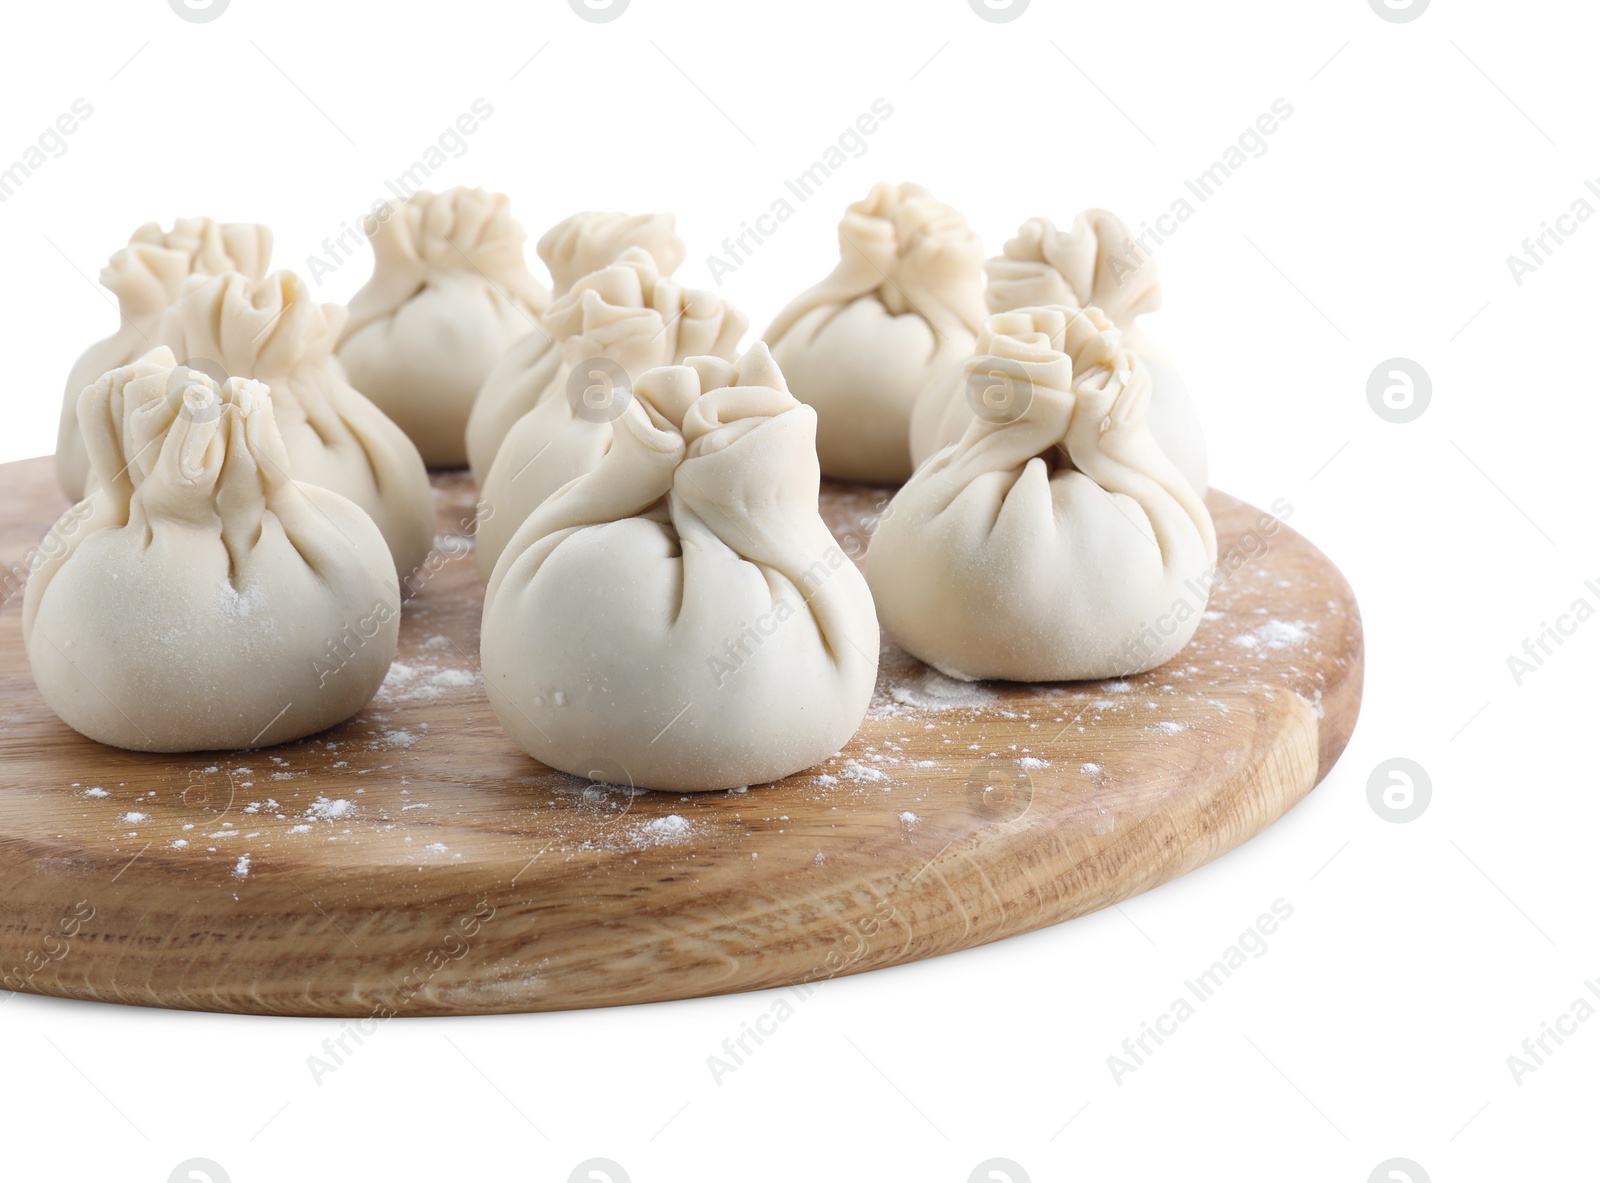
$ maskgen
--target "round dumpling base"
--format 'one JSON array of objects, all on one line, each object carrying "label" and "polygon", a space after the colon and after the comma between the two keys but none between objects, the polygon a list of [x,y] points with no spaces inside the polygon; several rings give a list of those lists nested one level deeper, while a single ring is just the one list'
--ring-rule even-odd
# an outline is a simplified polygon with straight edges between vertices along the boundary
[{"label": "round dumpling base", "polygon": [[[197,1010],[348,1017],[526,1012],[636,1003],[781,986],[918,960],[1041,928],[1121,901],[1192,870],[1261,832],[1311,790],[1342,752],[1360,707],[1363,634],[1355,597],[1336,567],[1285,524],[1266,532],[1260,510],[1212,492],[1221,554],[1239,561],[1190,647],[1171,665],[1124,681],[1030,686],[951,683],[885,642],[877,695],[860,732],[837,757],[775,785],[712,794],[629,793],[549,771],[523,755],[499,727],[476,671],[482,593],[469,549],[449,546],[406,611],[397,666],[378,698],[359,716],[312,740],[238,755],[147,756],[100,747],[69,730],[46,707],[30,679],[11,581],[0,614],[0,768],[0,988],[64,997]],[[26,553],[64,508],[48,458],[0,467],[0,576],[26,569]],[[859,555],[882,491],[825,484],[823,512],[848,554]],[[475,489],[462,474],[438,477],[441,535],[470,529]],[[37,956],[75,931],[57,960]],[[625,780],[596,752],[595,772]]]}]

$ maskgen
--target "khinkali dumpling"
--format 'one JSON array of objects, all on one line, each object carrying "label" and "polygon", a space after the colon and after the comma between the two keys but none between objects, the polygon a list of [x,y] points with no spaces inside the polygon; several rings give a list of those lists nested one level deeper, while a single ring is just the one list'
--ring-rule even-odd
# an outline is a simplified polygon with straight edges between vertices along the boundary
[{"label": "khinkali dumpling", "polygon": [[193,366],[209,360],[221,374],[256,379],[271,387],[277,422],[292,462],[292,478],[331,490],[355,502],[376,522],[392,553],[397,574],[407,580],[426,559],[432,544],[435,513],[427,472],[414,446],[399,428],[349,384],[332,352],[346,314],[339,304],[316,304],[304,280],[291,271],[279,271],[258,282],[240,274],[190,278],[162,322],[157,338]]},{"label": "khinkali dumpling", "polygon": [[82,393],[78,413],[99,484],[91,497],[55,526],[57,544],[26,586],[22,632],[36,682],[49,705],[73,728],[99,742],[131,750],[173,752],[270,746],[314,734],[356,714],[380,687],[395,653],[400,613],[398,585],[383,538],[360,507],[331,491],[290,479],[291,462],[265,385],[232,377],[220,388],[203,373],[179,365],[170,349],[156,348],[134,363],[111,371]]},{"label": "khinkali dumpling", "polygon": [[[1208,488],[1207,457],[1203,431],[1186,386],[1169,359],[1139,328],[1137,318],[1160,307],[1161,291],[1155,263],[1133,244],[1131,232],[1119,218],[1105,210],[1089,210],[1079,213],[1070,232],[1059,231],[1048,218],[1029,219],[1004,247],[1002,255],[987,261],[987,303],[991,313],[1036,306],[1097,307],[1121,330],[1123,346],[1143,362],[1153,384],[1147,418],[1152,436],[1201,494]],[[960,369],[930,385],[918,401],[911,423],[912,460],[918,464],[961,436],[972,417],[964,374]]]},{"label": "khinkali dumpling", "polygon": [[584,777],[598,769],[638,787],[678,791],[725,789],[775,780],[830,758],[851,738],[864,716],[877,677],[878,629],[866,583],[832,537],[817,511],[820,475],[814,449],[816,413],[790,396],[765,346],[758,344],[736,363],[701,357],[641,375],[598,465],[545,502],[520,528],[487,587],[482,633],[483,672],[493,708],[517,744],[544,764]]},{"label": "khinkali dumpling", "polygon": [[884,627],[908,652],[954,678],[1041,681],[1103,678],[1143,671],[1166,662],[1188,642],[1201,620],[1216,559],[1215,529],[1200,495],[1157,443],[1145,421],[1152,388],[1147,369],[1100,310],[1049,307],[1017,310],[990,316],[976,355],[967,365],[977,413],[960,439],[920,467],[887,508],[868,548],[867,574]]},{"label": "khinkali dumpling", "polygon": [[907,436],[913,403],[932,379],[970,356],[984,317],[982,247],[962,216],[918,185],[878,183],[865,200],[850,205],[839,227],[841,260],[832,274],[794,300],[763,334],[797,397],[818,409],[818,449],[823,473],[840,480],[885,483],[903,482],[913,467]]},{"label": "khinkali dumpling", "polygon": [[590,469],[610,445],[614,419],[628,399],[630,382],[648,370],[699,355],[733,358],[748,319],[713,293],[688,289],[661,276],[649,251],[632,246],[614,264],[584,277],[545,314],[544,326],[559,346],[562,360],[528,412],[509,430],[482,486],[476,548],[480,571],[487,580],[500,554],[524,519],[561,486]]},{"label": "khinkali dumpling", "polygon": [[549,294],[527,268],[524,254],[525,230],[510,214],[508,198],[481,189],[457,188],[438,194],[420,190],[384,218],[370,217],[366,226],[376,255],[373,277],[349,302],[349,319],[337,350],[353,384],[402,427],[430,467],[462,467],[466,462],[465,423],[486,376],[513,342],[537,328],[537,318],[549,304]]},{"label": "khinkali dumpling", "polygon": [[60,486],[72,501],[81,500],[87,490],[89,459],[78,429],[76,409],[81,392],[111,370],[129,363],[153,347],[162,314],[175,299],[183,282],[192,274],[214,275],[237,271],[258,279],[265,274],[271,252],[272,232],[264,225],[223,223],[203,218],[178,219],[168,232],[152,221],[131,234],[128,246],[112,255],[99,280],[117,297],[122,324],[114,334],[88,347],[72,368],[66,383],[56,449],[56,469]]},{"label": "khinkali dumpling", "polygon": [[[648,252],[661,276],[670,276],[684,260],[687,248],[675,232],[675,218],[669,214],[631,215],[590,211],[573,215],[543,234],[536,248],[554,280],[553,297],[558,301],[583,277],[613,263],[626,250],[635,246]],[[543,328],[525,335],[512,344],[490,372],[476,398],[467,425],[467,454],[474,477],[480,486],[484,483],[495,455],[515,421],[530,410],[561,364],[562,350]]]}]

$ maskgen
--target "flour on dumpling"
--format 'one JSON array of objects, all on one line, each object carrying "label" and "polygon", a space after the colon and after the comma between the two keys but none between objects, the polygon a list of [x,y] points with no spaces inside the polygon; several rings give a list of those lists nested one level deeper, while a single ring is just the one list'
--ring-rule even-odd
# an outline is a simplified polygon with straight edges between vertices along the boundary
[{"label": "flour on dumpling", "polygon": [[[669,214],[631,215],[590,211],[572,215],[547,231],[538,241],[537,252],[553,277],[552,297],[558,301],[581,279],[613,263],[630,247],[646,250],[661,277],[669,277],[686,258],[686,246],[675,232],[675,218]],[[559,344],[547,329],[526,334],[508,348],[486,378],[473,405],[467,426],[466,440],[469,465],[480,488],[484,484],[494,458],[511,427],[536,404],[563,361]]]},{"label": "flour on dumpling", "polygon": [[829,276],[790,302],[763,335],[795,394],[818,411],[818,449],[823,473],[835,479],[880,483],[904,481],[912,467],[908,436],[913,403],[931,380],[970,356],[984,317],[981,243],[960,214],[917,185],[878,183],[866,198],[849,206],[839,227],[840,262]]},{"label": "flour on dumpling", "polygon": [[1200,495],[1156,442],[1147,423],[1151,381],[1142,361],[1124,346],[1119,332],[1099,310],[1053,306],[991,315],[975,356],[967,365],[970,422],[959,439],[920,467],[886,509],[868,552],[867,573],[884,627],[908,652],[954,678],[1044,681],[1114,677],[1153,668],[1181,651],[1200,623],[1216,561],[1216,532]]},{"label": "flour on dumpling", "polygon": [[77,402],[84,390],[109,371],[132,362],[155,345],[160,317],[176,298],[183,282],[192,274],[214,275],[237,271],[258,280],[265,274],[271,251],[272,233],[265,225],[220,223],[204,218],[179,218],[167,232],[152,221],[132,233],[127,246],[113,254],[99,279],[117,298],[120,323],[116,333],[90,346],[75,363],[66,381],[55,456],[58,479],[69,499],[80,500],[88,490],[89,460],[77,424]]},{"label": "flour on dumpling", "polygon": [[590,469],[609,445],[614,419],[629,398],[629,384],[645,371],[699,355],[731,359],[749,322],[744,315],[711,292],[689,289],[662,276],[652,255],[641,247],[630,247],[611,265],[586,276],[548,310],[543,322],[563,359],[528,410],[509,430],[482,485],[477,550],[480,573],[487,579],[505,545],[524,519],[557,489]]},{"label": "flour on dumpling", "polygon": [[48,558],[26,585],[22,634],[36,683],[48,703],[67,724],[98,742],[139,751],[177,752],[270,746],[313,734],[355,715],[377,690],[395,653],[400,611],[398,583],[384,539],[364,510],[336,493],[291,479],[291,462],[266,385],[235,376],[221,385],[178,361],[164,346],[103,377],[79,399],[79,419],[97,480],[94,492],[55,527]]},{"label": "flour on dumpling", "polygon": [[526,232],[510,214],[508,198],[481,189],[457,188],[438,194],[422,190],[366,222],[375,255],[374,276],[349,302],[349,320],[337,350],[353,384],[405,430],[430,467],[459,468],[467,462],[466,425],[473,403],[488,374],[509,347],[526,334],[539,332],[537,318],[549,304],[549,294],[528,270],[524,254]]},{"label": "flour on dumpling", "polygon": [[342,306],[316,303],[305,281],[293,272],[282,270],[258,281],[240,274],[190,278],[165,316],[156,336],[181,359],[212,361],[224,374],[263,381],[272,389],[277,421],[291,459],[293,478],[326,488],[355,502],[376,522],[390,549],[398,576],[408,581],[431,550],[435,515],[427,472],[414,446],[393,422],[350,385],[331,351],[345,322]]},{"label": "flour on dumpling", "polygon": [[847,743],[864,717],[876,679],[879,631],[865,582],[819,517],[814,411],[792,397],[765,347],[758,344],[736,363],[705,356],[642,374],[595,466],[542,503],[518,530],[498,562],[487,590],[482,631],[483,673],[491,704],[512,739],[541,762],[578,776],[608,768],[607,778],[639,787],[692,792],[767,783],[822,762]]},{"label": "flour on dumpling", "polygon": [[[1186,385],[1169,358],[1145,335],[1137,319],[1160,308],[1162,295],[1155,264],[1134,241],[1131,232],[1119,218],[1104,210],[1081,211],[1069,232],[1058,230],[1048,218],[1030,218],[1004,247],[1001,255],[987,261],[987,303],[990,313],[1053,305],[1073,308],[1098,307],[1121,332],[1123,346],[1142,361],[1153,386],[1147,416],[1152,436],[1203,496],[1208,482],[1206,449],[1203,432]],[[965,375],[959,366],[932,382],[918,398],[911,420],[911,457],[917,465],[961,436],[972,416],[966,401]]]}]

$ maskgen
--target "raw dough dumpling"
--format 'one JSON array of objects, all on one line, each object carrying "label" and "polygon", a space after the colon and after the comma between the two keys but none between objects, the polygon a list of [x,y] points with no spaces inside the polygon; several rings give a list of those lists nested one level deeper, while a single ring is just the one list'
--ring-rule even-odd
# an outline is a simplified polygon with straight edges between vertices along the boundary
[{"label": "raw dough dumpling", "polygon": [[152,221],[131,234],[128,246],[112,255],[99,280],[117,297],[121,322],[116,333],[88,347],[69,372],[63,400],[56,454],[57,479],[70,500],[80,501],[88,489],[89,459],[78,429],[76,407],[83,390],[111,370],[130,363],[154,346],[160,318],[176,297],[183,282],[193,274],[214,275],[237,271],[259,279],[267,272],[273,236],[265,225],[218,223],[208,218],[177,219],[169,232]]},{"label": "raw dough dumpling", "polygon": [[466,425],[473,403],[489,372],[514,342],[537,329],[537,318],[549,305],[549,294],[527,268],[524,254],[525,230],[510,214],[508,198],[481,189],[457,188],[438,194],[420,190],[402,204],[390,207],[387,219],[369,218],[367,229],[376,255],[373,277],[349,302],[349,319],[337,350],[353,384],[402,427],[430,467],[451,468],[466,464]]},{"label": "raw dough dumpling", "polygon": [[[675,232],[675,218],[669,214],[631,215],[590,211],[573,215],[555,226],[539,239],[537,251],[554,280],[553,297],[559,301],[580,279],[615,262],[624,251],[635,246],[648,252],[661,276],[670,276],[686,258],[686,246]],[[482,487],[499,447],[515,422],[530,410],[562,362],[561,348],[544,328],[525,335],[511,345],[487,377],[473,405],[466,432],[468,460],[476,481]]]},{"label": "raw dough dumpling", "polygon": [[764,345],[758,344],[735,364],[703,356],[641,375],[598,466],[545,502],[520,528],[488,585],[482,632],[483,671],[492,706],[513,739],[536,759],[568,773],[653,789],[689,791],[726,789],[776,780],[832,757],[851,737],[863,719],[876,679],[879,631],[866,584],[819,517],[814,411],[793,399]]},{"label": "raw dough dumpling", "polygon": [[[1121,220],[1105,210],[1086,210],[1076,217],[1071,232],[1060,232],[1048,218],[1027,220],[998,256],[987,262],[987,303],[991,313],[1038,306],[1097,307],[1121,330],[1124,347],[1142,360],[1153,382],[1148,417],[1151,434],[1201,494],[1208,488],[1207,455],[1203,431],[1185,383],[1169,359],[1139,328],[1137,318],[1160,307],[1161,291],[1155,263],[1132,246],[1132,234]],[[960,369],[932,383],[918,400],[911,423],[911,456],[917,465],[961,436],[972,417],[964,374]]]},{"label": "raw dough dumpling", "polygon": [[435,516],[432,492],[423,462],[408,437],[372,403],[350,385],[331,351],[344,322],[345,310],[337,304],[316,304],[305,281],[293,272],[279,271],[258,282],[239,274],[191,278],[163,320],[156,337],[192,366],[265,382],[273,392],[276,419],[291,459],[293,478],[331,490],[355,502],[375,521],[390,549],[398,576],[407,581],[426,560],[432,545]]},{"label": "raw dough dumpling", "polygon": [[954,678],[1042,681],[1106,678],[1148,670],[1170,659],[1186,644],[1201,621],[1216,560],[1215,529],[1200,495],[1157,443],[1146,422],[1152,383],[1141,359],[1126,348],[1118,331],[1098,309],[1048,307],[992,315],[968,368],[982,416],[974,415],[960,440],[921,466],[886,508],[868,551],[867,574],[884,627],[908,652]]},{"label": "raw dough dumpling", "polygon": [[614,419],[628,399],[628,383],[648,370],[701,355],[732,359],[748,324],[747,318],[711,292],[688,289],[662,277],[650,252],[634,246],[624,251],[615,264],[583,277],[545,316],[544,326],[559,345],[562,362],[539,393],[533,406],[509,431],[481,488],[476,551],[480,572],[487,581],[500,554],[525,518],[562,485],[590,470],[610,445]]},{"label": "raw dough dumpling", "polygon": [[796,298],[763,334],[796,396],[818,410],[818,448],[823,472],[832,479],[893,484],[904,480],[913,469],[907,436],[913,403],[933,378],[970,357],[984,318],[982,247],[962,216],[918,185],[878,183],[864,200],[849,206],[839,228],[841,261],[831,275]]},{"label": "raw dough dumpling", "polygon": [[22,630],[34,677],[46,701],[66,723],[95,741],[135,751],[178,752],[272,746],[316,733],[355,715],[379,689],[395,654],[400,614],[398,585],[383,538],[360,507],[333,492],[289,479],[291,464],[265,385],[232,377],[220,388],[204,374],[179,365],[171,350],[157,347],[133,364],[112,371],[82,393],[78,413],[99,486],[56,525],[48,559],[27,583]]}]

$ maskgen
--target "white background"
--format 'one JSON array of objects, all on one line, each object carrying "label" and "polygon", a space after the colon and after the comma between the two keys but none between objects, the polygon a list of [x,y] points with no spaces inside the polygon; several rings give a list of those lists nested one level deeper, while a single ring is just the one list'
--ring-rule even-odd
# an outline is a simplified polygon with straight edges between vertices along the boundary
[{"label": "white background", "polygon": [[[214,1158],[234,1181],[459,1178],[563,1180],[581,1159],[614,1158],[636,1183],[658,1180],[965,1180],[980,1159],[1011,1158],[1033,1178],[1365,1181],[1380,1160],[1410,1157],[1436,1181],[1593,1177],[1600,1022],[1591,1020],[1518,1085],[1505,1061],[1600,976],[1591,854],[1599,813],[1592,753],[1600,622],[1589,622],[1519,688],[1505,659],[1600,577],[1592,514],[1597,411],[1592,350],[1600,218],[1585,225],[1519,287],[1504,261],[1598,178],[1591,6],[1438,0],[1414,23],[1386,23],[1362,0],[1104,3],[1040,1],[1010,24],[981,21],[963,0],[715,4],[707,0],[638,0],[614,23],[585,23],[561,0],[420,5],[238,0],[214,23],[185,23],[161,0],[11,6],[0,103],[0,158],[9,161],[81,96],[95,113],[0,209],[0,317],[7,359],[0,461],[51,451],[62,383],[76,353],[116,324],[92,277],[139,223],[195,214],[272,224],[278,265],[298,268],[480,96],[495,112],[432,185],[480,184],[508,192],[531,236],[575,209],[674,210],[692,253],[680,276],[710,287],[706,259],[879,96],[895,108],[876,136],[724,288],[760,329],[785,300],[833,266],[838,213],[878,179],[917,179],[966,213],[993,252],[1024,218],[1100,205],[1149,222],[1280,96],[1294,115],[1157,254],[1167,300],[1146,326],[1181,365],[1208,425],[1215,485],[1262,505],[1288,497],[1295,525],[1339,563],[1359,593],[1367,624],[1368,678],[1362,721],[1342,762],[1311,797],[1252,844],[1123,907],[982,950],[825,984],[739,1072],[715,1084],[705,1060],[776,1000],[750,995],[592,1013],[392,1023],[319,1087],[305,1063],[339,1024],[140,1011],[16,996],[0,1005],[0,1117],[7,1176],[163,1182],[182,1159]],[[1134,1074],[1115,1084],[1105,1060],[1280,896],[1295,912],[1250,964]],[[1414,423],[1386,423],[1366,403],[1368,373],[1391,356],[1412,357],[1432,375],[1433,403]],[[1417,821],[1392,825],[1367,805],[1368,773],[1397,754],[1428,769],[1434,798]],[[317,290],[342,301],[366,278],[361,256]]]}]

